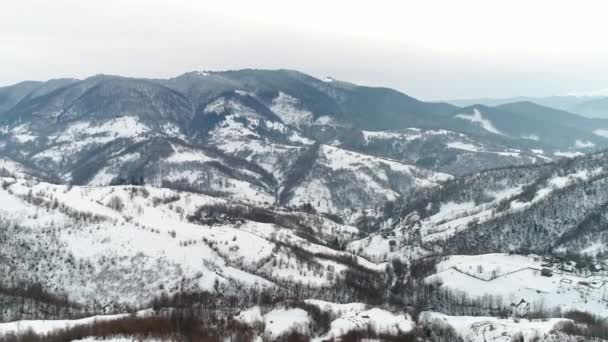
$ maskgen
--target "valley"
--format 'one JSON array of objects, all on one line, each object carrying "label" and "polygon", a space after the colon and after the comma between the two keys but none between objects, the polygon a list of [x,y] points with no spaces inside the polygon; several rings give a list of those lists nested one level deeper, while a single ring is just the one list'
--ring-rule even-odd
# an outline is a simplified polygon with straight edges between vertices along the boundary
[{"label": "valley", "polygon": [[[0,89],[0,341],[18,341],[25,328],[33,341],[148,338],[163,341],[175,329],[222,338],[273,341],[308,340],[505,341],[562,341],[606,338],[603,319],[608,316],[606,228],[608,140],[602,130],[608,129],[608,120],[586,118],[572,113],[527,102],[461,107],[445,103],[423,102],[395,90],[313,77],[294,70],[244,70],[217,72],[192,72],[168,79],[147,79],[100,75],[87,78],[22,83]],[[137,327],[154,323],[167,329],[146,337]]]}]

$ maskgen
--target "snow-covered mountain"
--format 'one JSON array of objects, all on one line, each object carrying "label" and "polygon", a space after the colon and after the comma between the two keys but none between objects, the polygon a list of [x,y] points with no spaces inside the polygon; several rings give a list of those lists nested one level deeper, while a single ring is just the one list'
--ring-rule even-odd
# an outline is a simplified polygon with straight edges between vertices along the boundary
[{"label": "snow-covered mountain", "polygon": [[[311,204],[318,210],[336,214],[344,209],[361,210],[379,208],[385,202],[407,194],[418,186],[432,186],[450,176],[421,169],[403,160],[398,161],[349,151],[347,146],[331,146],[307,132],[341,129],[346,125],[337,99],[350,90],[344,85],[329,86],[324,82],[296,72],[286,71],[242,71],[219,73],[192,73],[168,80],[145,80],[106,76],[96,76],[80,81],[65,81],[63,87],[41,90],[48,84],[42,84],[0,115],[2,126],[1,154],[19,162],[57,182],[81,185],[149,184],[205,193],[264,205],[296,205]],[[319,184],[318,175],[331,175],[332,183]],[[383,175],[373,175],[375,167],[383,167]],[[362,188],[358,186],[362,181],[370,186]],[[357,191],[346,196],[353,188]]]},{"label": "snow-covered mountain", "polygon": [[[41,170],[58,179],[82,184],[99,171],[93,164],[105,163],[98,158],[110,158],[127,146],[153,138],[179,139],[188,145],[214,147],[227,154],[241,158],[249,152],[238,151],[244,141],[250,152],[261,141],[283,145],[294,156],[294,147],[317,142],[408,163],[420,161],[420,166],[438,171],[449,170],[457,158],[456,174],[471,173],[488,167],[528,163],[541,149],[548,159],[560,158],[559,154],[583,152],[608,145],[604,130],[608,130],[608,124],[602,121],[588,121],[576,116],[566,124],[557,119],[548,123],[535,116],[542,108],[513,108],[509,110],[478,106],[462,108],[444,104],[422,102],[391,89],[364,87],[340,81],[326,82],[295,71],[240,70],[223,72],[194,72],[164,80],[138,79],[99,75],[82,80],[55,80],[43,83],[28,82],[0,89],[0,121],[2,129],[2,154]],[[442,143],[396,137],[381,144],[377,138],[373,146],[369,146],[365,134],[410,128],[452,132],[449,141]],[[460,139],[463,147],[471,141],[486,146],[483,151],[498,152],[489,158],[486,154],[476,162],[463,162],[459,160],[470,160],[470,150],[449,148]],[[415,156],[433,149],[435,163]],[[75,166],[86,161],[90,167],[73,174]],[[271,174],[285,172],[258,164]],[[512,152],[520,150],[525,156],[515,156]]]},{"label": "snow-covered mountain", "polygon": [[536,166],[506,167],[458,178],[428,190],[422,189],[403,202],[396,203],[378,226],[382,230],[367,238],[351,243],[349,249],[378,261],[395,256],[408,256],[417,257],[436,254],[459,254],[499,252],[534,252],[539,254],[575,251],[595,256],[605,254],[604,209],[608,201],[603,190],[608,179],[605,167],[608,157],[605,152]]},{"label": "snow-covered mountain", "polygon": [[[205,312],[204,319],[269,340],[287,340],[291,333],[317,339],[493,340],[523,338],[556,341],[592,334],[565,310],[605,313],[601,288],[608,278],[600,269],[606,249],[606,152],[594,152],[608,146],[608,123],[527,102],[510,103],[492,107],[477,104],[461,108],[449,104],[423,102],[391,89],[364,87],[330,78],[322,80],[294,71],[241,70],[221,72],[191,72],[172,79],[139,79],[100,75],[81,80],[68,79],[23,83],[0,90],[0,319],[72,318],[156,308],[146,312],[159,319],[162,312],[187,308]],[[576,254],[578,267],[551,279],[546,274],[573,267]],[[551,301],[546,310],[535,302]],[[535,278],[534,288],[524,278]],[[534,321],[541,316],[552,320]]]}]

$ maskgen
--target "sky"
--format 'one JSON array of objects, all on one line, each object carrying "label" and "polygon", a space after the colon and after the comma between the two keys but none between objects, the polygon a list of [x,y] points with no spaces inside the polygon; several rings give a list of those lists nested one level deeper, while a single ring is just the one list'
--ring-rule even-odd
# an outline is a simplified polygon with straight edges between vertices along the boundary
[{"label": "sky", "polygon": [[0,8],[0,86],[27,80],[43,80],[62,77],[82,78],[99,73],[138,77],[166,78],[195,70],[221,70],[246,68],[295,69],[319,77],[327,76],[366,85],[391,87],[425,100],[439,100],[463,98],[560,95],[572,92],[585,92],[608,88],[608,46],[606,42],[608,1],[518,0],[442,0],[401,1],[317,0],[298,1],[280,0],[52,0],[3,0]]}]

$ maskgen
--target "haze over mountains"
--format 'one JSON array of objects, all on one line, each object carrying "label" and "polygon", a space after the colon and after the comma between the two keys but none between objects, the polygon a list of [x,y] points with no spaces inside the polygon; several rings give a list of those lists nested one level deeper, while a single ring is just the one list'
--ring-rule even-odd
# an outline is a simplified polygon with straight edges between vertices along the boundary
[{"label": "haze over mountains", "polygon": [[[26,82],[0,89],[0,276],[1,320],[55,318],[66,319],[155,308],[155,313],[196,312],[223,338],[246,330],[249,337],[277,340],[292,338],[327,340],[346,338],[348,332],[360,337],[446,341],[516,339],[523,330],[527,340],[560,341],[599,335],[591,323],[582,326],[573,310],[608,316],[603,291],[608,275],[603,269],[608,243],[607,227],[608,118],[590,118],[581,108],[601,108],[600,103],[574,102],[573,98],[466,101],[447,103],[423,102],[393,89],[362,86],[328,77],[321,80],[294,70],[250,70],[191,72],[169,79],[142,79],[98,74],[89,78]],[[12,331],[13,326],[0,324],[0,331]]]},{"label": "haze over mountains", "polygon": [[574,113],[591,118],[608,118],[608,91],[604,90],[594,92],[584,92],[568,94],[559,96],[537,97],[526,97],[526,96],[507,98],[486,98],[466,99],[450,100],[446,102],[459,106],[467,106],[477,104],[481,104],[491,106],[497,106],[510,103],[519,102],[532,102],[540,105]]}]

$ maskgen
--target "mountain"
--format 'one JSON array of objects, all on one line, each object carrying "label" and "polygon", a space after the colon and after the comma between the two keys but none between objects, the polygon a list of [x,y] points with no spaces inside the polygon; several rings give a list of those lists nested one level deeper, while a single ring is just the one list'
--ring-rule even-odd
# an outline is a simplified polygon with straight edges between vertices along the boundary
[{"label": "mountain", "polygon": [[171,79],[144,79],[99,75],[80,80],[67,79],[24,83],[0,90],[0,321],[47,319],[0,323],[0,335],[31,327],[27,340],[80,340],[100,333],[105,338],[172,340],[191,331],[218,339],[255,340],[413,340],[518,339],[523,336],[546,341],[580,340],[606,332],[603,321],[587,313],[608,316],[603,290],[608,274],[602,270],[606,248],[607,166],[608,128],[605,120],[588,118],[529,102],[506,103],[496,107],[475,104],[465,107],[420,101],[395,90],[360,86],[331,78],[319,79],[291,70],[239,70],[219,72],[190,72]]},{"label": "mountain", "polygon": [[606,105],[607,98],[603,92],[590,93],[577,93],[560,96],[538,97],[530,97],[494,98],[484,98],[470,99],[452,100],[446,101],[450,104],[463,107],[479,104],[493,107],[511,103],[526,102],[531,102],[542,106],[549,107],[577,114],[586,117],[591,118],[608,119],[608,111]]},{"label": "mountain", "polygon": [[9,109],[20,101],[26,96],[33,91],[43,83],[41,82],[23,82],[7,87],[0,87],[0,113],[5,111]]},{"label": "mountain", "polygon": [[[26,166],[55,182],[78,185],[147,184],[197,192],[265,205],[312,205],[319,210],[334,213],[355,212],[364,209],[374,210],[385,202],[407,194],[419,186],[432,186],[450,176],[420,168],[403,161],[394,161],[381,156],[373,157],[316,140],[312,132],[335,129],[340,130],[348,125],[343,119],[346,106],[336,99],[351,96],[347,84],[330,87],[324,82],[297,72],[245,70],[233,72],[211,73],[189,73],[170,80],[151,80],[99,75],[80,81],[53,81],[40,85],[0,115],[0,121],[3,128],[1,154]],[[393,91],[379,89],[376,94],[389,93],[394,98],[404,98],[406,103],[414,103],[420,112],[427,105]],[[392,115],[398,111],[387,105],[380,112]],[[332,183],[318,182],[316,177],[332,179]],[[384,170],[380,175],[374,171],[379,166]],[[362,188],[356,185],[362,182],[370,186]]]},{"label": "mountain", "polygon": [[[573,113],[548,107],[541,106],[531,102],[520,102],[516,103],[504,104],[496,108],[528,117],[532,117],[549,125],[558,125],[564,127],[570,128],[571,132],[567,135],[580,138],[575,140],[575,148],[585,145],[589,147],[594,147],[596,143],[601,145],[604,141],[604,127],[608,124],[608,120],[604,119],[590,118],[582,117]],[[586,134],[588,139],[584,141],[581,138]],[[559,130],[559,127],[552,126],[554,130]],[[565,130],[562,130],[563,134],[566,134]]]},{"label": "mountain", "polygon": [[608,118],[608,97],[593,97],[577,104],[571,108],[573,112],[579,113],[588,117],[597,118]]},{"label": "mountain", "polygon": [[447,102],[456,106],[463,107],[479,104],[492,107],[499,106],[504,104],[522,102],[532,102],[544,106],[568,111],[576,105],[590,99],[584,96],[566,95],[561,96],[557,95],[556,96],[534,97],[523,96],[503,98],[478,98],[468,99],[448,100]]},{"label": "mountain", "polygon": [[539,165],[501,168],[454,179],[440,186],[414,193],[405,200],[396,202],[378,225],[381,230],[362,241],[354,242],[349,248],[375,260],[381,259],[387,255],[427,255],[436,253],[445,254],[477,254],[499,252],[529,252],[542,254],[572,251],[583,251],[592,255],[603,254],[606,229],[604,214],[608,199],[602,189],[608,181],[605,165],[608,160],[606,151],[586,156]]},{"label": "mountain", "polygon": [[[312,205],[319,211],[342,215],[346,220],[357,220],[362,210],[372,216],[387,202],[409,194],[420,186],[433,186],[451,176],[469,174],[490,168],[546,162],[607,146],[602,120],[590,120],[566,113],[550,113],[551,109],[530,104],[515,104],[499,108],[479,106],[460,108],[445,104],[423,102],[391,89],[364,87],[332,79],[321,80],[292,70],[247,70],[219,72],[192,72],[170,79],[142,79],[97,75],[83,80],[63,79],[40,83],[25,83],[2,89],[4,93],[16,95],[1,97],[4,110],[0,115],[0,155],[18,162],[50,181],[77,185],[148,184],[198,192],[266,205]],[[559,120],[547,120],[559,114]]]}]

